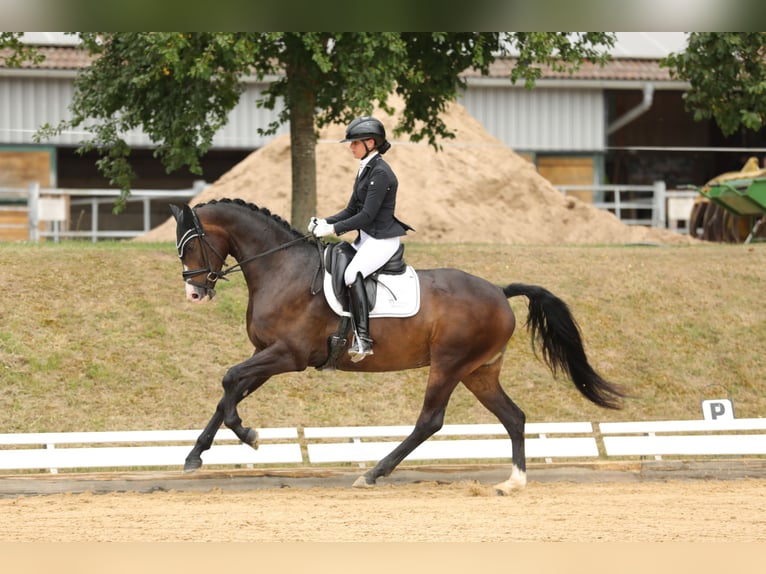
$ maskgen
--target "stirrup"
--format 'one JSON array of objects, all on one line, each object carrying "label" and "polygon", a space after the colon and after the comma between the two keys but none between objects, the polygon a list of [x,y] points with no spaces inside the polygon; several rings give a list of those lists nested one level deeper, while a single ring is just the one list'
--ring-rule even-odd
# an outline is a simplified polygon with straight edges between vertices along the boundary
[{"label": "stirrup", "polygon": [[351,357],[351,361],[355,363],[359,362],[369,355],[373,355],[372,344],[372,340],[367,338],[361,337],[355,333],[353,343],[348,352]]}]

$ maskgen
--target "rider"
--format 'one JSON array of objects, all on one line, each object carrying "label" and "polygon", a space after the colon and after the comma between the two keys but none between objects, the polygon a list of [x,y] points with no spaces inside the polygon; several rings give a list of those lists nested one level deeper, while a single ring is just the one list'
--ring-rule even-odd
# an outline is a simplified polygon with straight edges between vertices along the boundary
[{"label": "rider", "polygon": [[355,230],[359,233],[352,245],[357,252],[345,271],[344,281],[350,290],[351,306],[355,328],[354,342],[349,352],[352,356],[352,361],[357,362],[372,354],[372,340],[369,333],[369,306],[363,280],[385,264],[399,248],[401,238],[411,227],[394,217],[398,180],[389,165],[381,157],[392,145],[387,141],[384,125],[378,120],[368,115],[354,119],[348,126],[342,143],[350,142],[349,147],[354,157],[360,161],[359,170],[348,205],[342,211],[325,219],[311,218],[308,228],[316,237],[339,235]]}]

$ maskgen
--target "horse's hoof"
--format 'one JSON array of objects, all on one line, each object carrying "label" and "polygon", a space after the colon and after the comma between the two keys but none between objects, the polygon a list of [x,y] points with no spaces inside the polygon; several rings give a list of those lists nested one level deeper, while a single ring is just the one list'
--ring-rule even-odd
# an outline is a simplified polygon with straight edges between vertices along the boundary
[{"label": "horse's hoof", "polygon": [[524,489],[527,483],[525,471],[521,471],[515,466],[509,479],[494,486],[495,490],[498,495],[507,495]]},{"label": "horse's hoof", "polygon": [[363,475],[358,477],[352,486],[355,488],[373,488],[376,484],[375,480],[369,478],[365,475]]},{"label": "horse's hoof", "polygon": [[190,473],[194,472],[199,469],[202,465],[202,461],[200,457],[195,457],[193,458],[188,458],[186,459],[183,471],[185,473]]},{"label": "horse's hoof", "polygon": [[258,449],[259,444],[258,443],[258,436],[257,431],[253,428],[247,428],[245,435],[244,443],[250,446],[254,449]]}]

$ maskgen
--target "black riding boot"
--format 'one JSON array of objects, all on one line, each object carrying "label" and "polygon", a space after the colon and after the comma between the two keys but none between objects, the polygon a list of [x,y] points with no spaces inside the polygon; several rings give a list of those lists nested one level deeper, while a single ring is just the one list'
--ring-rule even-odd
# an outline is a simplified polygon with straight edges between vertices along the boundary
[{"label": "black riding boot", "polygon": [[361,273],[358,273],[354,282],[350,287],[350,305],[354,320],[355,334],[353,344],[349,350],[352,362],[358,362],[364,359],[366,355],[373,355],[372,346],[373,342],[369,334],[369,304],[364,284],[364,279]]}]

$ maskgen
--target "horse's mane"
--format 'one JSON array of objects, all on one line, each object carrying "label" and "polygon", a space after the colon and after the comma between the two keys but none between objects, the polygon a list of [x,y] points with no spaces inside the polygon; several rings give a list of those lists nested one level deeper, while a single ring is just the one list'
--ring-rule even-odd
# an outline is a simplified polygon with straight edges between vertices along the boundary
[{"label": "horse's mane", "polygon": [[193,207],[196,209],[208,205],[214,205],[219,203],[224,204],[234,205],[245,208],[268,217],[297,237],[302,237],[304,234],[291,226],[288,222],[278,215],[272,213],[269,209],[255,205],[254,203],[248,202],[238,198],[222,198],[220,199],[213,199],[207,202],[198,203]]}]

